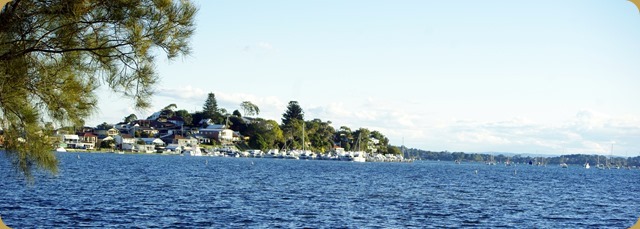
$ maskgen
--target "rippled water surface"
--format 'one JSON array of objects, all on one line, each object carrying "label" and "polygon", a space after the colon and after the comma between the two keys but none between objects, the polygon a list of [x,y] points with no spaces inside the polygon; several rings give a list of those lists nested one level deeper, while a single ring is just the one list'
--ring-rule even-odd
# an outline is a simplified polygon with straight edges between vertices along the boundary
[{"label": "rippled water surface", "polygon": [[267,159],[193,157],[150,155],[131,155],[78,153],[60,153],[60,173],[56,176],[37,174],[35,184],[28,186],[5,160],[0,160],[0,214],[5,224],[15,228],[116,227],[169,228],[182,227],[212,228],[227,227],[319,227],[326,228],[347,227],[351,228],[364,227],[400,228],[457,227],[578,228],[624,228],[633,225],[640,215],[640,170],[600,170],[575,167],[563,169],[558,166],[539,167],[524,165],[506,167],[471,163],[458,165],[448,162],[368,163]]}]

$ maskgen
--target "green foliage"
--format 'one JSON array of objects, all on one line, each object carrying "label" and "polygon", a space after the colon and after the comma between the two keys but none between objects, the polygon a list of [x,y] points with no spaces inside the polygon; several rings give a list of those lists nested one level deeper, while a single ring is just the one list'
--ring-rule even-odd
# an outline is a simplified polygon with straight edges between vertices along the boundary
[{"label": "green foliage", "polygon": [[181,118],[184,122],[185,125],[190,126],[192,125],[193,119],[192,115],[186,110],[179,110],[175,112],[175,114],[176,116]]},{"label": "green foliage", "polygon": [[226,118],[231,115],[229,115],[226,109],[218,107],[216,98],[214,93],[209,93],[204,105],[203,106],[203,115],[202,119],[211,119],[214,123],[218,124],[222,124],[226,122]]},{"label": "green foliage", "polygon": [[167,119],[171,118],[175,116],[175,111],[173,110],[177,108],[176,104],[169,104],[169,105],[163,108],[160,112],[160,118]]},{"label": "green foliage", "polygon": [[230,127],[228,127],[232,130],[240,132],[240,134],[245,135],[248,128],[248,126],[241,117],[235,116],[230,116],[229,119],[229,123]]},{"label": "green foliage", "polygon": [[530,162],[535,163],[539,163],[549,165],[558,165],[563,162],[572,165],[582,166],[587,162],[594,166],[599,163],[605,166],[609,165],[613,167],[622,166],[640,166],[640,157],[631,158],[613,157],[609,157],[598,155],[592,155],[578,154],[557,156],[541,157],[524,156],[518,155],[511,156],[473,153],[453,152],[453,153],[445,151],[443,152],[427,151],[416,149],[408,149],[404,152],[405,157],[414,158],[425,160],[432,160],[451,161],[458,160],[470,162],[483,162],[492,160],[496,162],[506,162],[507,160],[513,163],[526,164]]},{"label": "green foliage", "polygon": [[268,120],[258,119],[250,124],[249,123],[247,130],[243,135],[249,136],[249,146],[256,149],[260,149],[264,151],[275,148],[279,148],[279,144],[280,145],[284,143],[284,137],[283,132],[277,122],[273,120]]},{"label": "green foliage", "polygon": [[103,123],[97,126],[96,128],[100,130],[107,130],[113,128],[113,125],[111,125],[105,122],[103,122]]},{"label": "green foliage", "polygon": [[290,101],[288,105],[287,110],[283,115],[282,122],[283,126],[287,126],[288,125],[295,120],[304,121],[304,113],[297,101]]},{"label": "green foliage", "polygon": [[105,140],[107,141],[102,141],[100,144],[100,148],[110,149],[115,147],[116,143],[114,140]]},{"label": "green foliage", "polygon": [[286,111],[283,115],[281,128],[282,128],[285,140],[285,144],[292,149],[302,149],[302,140],[304,120],[303,111],[297,101],[290,101]]},{"label": "green foliage", "polygon": [[378,131],[372,131],[370,137],[377,140],[379,142],[376,144],[372,144],[373,149],[376,150],[377,153],[383,153],[381,154],[390,153],[394,153],[395,155],[395,151],[393,152],[389,152],[389,146],[388,148],[389,140],[389,139],[383,135],[383,134]]},{"label": "green foliage", "polygon": [[357,151],[365,151],[369,152],[368,145],[369,147],[370,141],[370,137],[371,133],[368,129],[364,128],[360,128],[353,133],[353,138],[351,144],[354,147],[350,150]]},{"label": "green foliage", "polygon": [[136,115],[134,114],[130,114],[130,115],[124,118],[124,122],[126,123],[130,123],[138,119]]},{"label": "green foliage", "polygon": [[341,126],[338,131],[334,134],[334,142],[335,142],[341,147],[348,151],[351,150],[351,142],[353,138],[351,129],[350,128],[345,126]]},{"label": "green foliage", "polygon": [[281,128],[283,132],[283,136],[285,141],[285,143],[288,149],[302,149],[302,139],[303,129],[302,131],[303,125],[303,120],[293,119],[287,125],[283,125]]},{"label": "green foliage", "polygon": [[175,104],[170,104],[168,105],[161,110],[169,110],[173,111],[173,110],[177,109],[177,105]]},{"label": "green foliage", "polygon": [[219,112],[218,109],[217,101],[215,97],[215,94],[211,92],[212,93],[209,93],[205,102],[203,106],[203,111],[205,120],[206,119],[213,119],[215,115]]},{"label": "green foliage", "polygon": [[0,125],[5,132],[7,152],[16,166],[29,177],[33,167],[40,167],[55,172],[57,163],[51,152],[52,146],[47,142],[48,136],[43,136],[46,131],[42,120],[49,120],[61,126],[68,125],[81,126],[83,119],[95,112],[97,101],[95,90],[103,84],[111,90],[132,99],[138,108],[147,108],[158,78],[154,71],[154,55],[158,50],[165,51],[169,60],[189,52],[188,40],[195,28],[193,21],[197,8],[188,0],[172,1],[168,0],[108,1],[57,0],[47,1],[16,0],[7,4],[0,14]]},{"label": "green foliage", "polygon": [[248,116],[259,115],[260,111],[259,107],[249,101],[243,101],[240,105],[240,106],[243,111],[245,116]]},{"label": "green foliage", "polygon": [[387,147],[386,153],[391,154],[398,155],[402,155],[402,151],[398,147],[389,145]]},{"label": "green foliage", "polygon": [[306,132],[305,140],[306,148],[316,152],[326,152],[333,148],[333,137],[335,133],[334,129],[331,125],[331,121],[323,122],[319,119],[315,119],[305,123],[305,134]]},{"label": "green foliage", "polygon": [[191,114],[192,120],[192,122],[194,126],[199,124],[202,120],[206,119],[205,117],[205,113],[203,112],[198,111],[196,112]]},{"label": "green foliage", "polygon": [[242,117],[242,113],[241,115],[240,111],[236,110],[234,110],[232,114],[233,116],[238,117]]}]

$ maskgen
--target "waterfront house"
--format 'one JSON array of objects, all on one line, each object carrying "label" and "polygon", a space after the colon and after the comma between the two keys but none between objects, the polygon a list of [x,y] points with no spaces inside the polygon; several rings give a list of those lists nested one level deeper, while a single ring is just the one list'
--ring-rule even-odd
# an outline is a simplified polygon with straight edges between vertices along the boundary
[{"label": "waterfront house", "polygon": [[221,143],[232,143],[234,139],[234,131],[230,129],[228,129],[226,125],[222,124],[217,124],[213,125],[210,125],[205,128],[201,129],[198,130],[197,134],[206,138],[209,138]]},{"label": "waterfront house", "polygon": [[80,139],[78,135],[63,134],[65,135],[60,135],[62,143],[67,146],[65,147],[68,148],[76,148],[78,147],[78,143],[80,143]]},{"label": "waterfront house", "polygon": [[176,144],[168,144],[165,148],[165,153],[171,153],[178,154],[182,152],[182,147],[180,145]]},{"label": "waterfront house", "polygon": [[136,144],[136,139],[132,136],[128,134],[121,134],[123,135],[118,135],[113,137],[114,141],[115,140],[117,147],[123,150],[130,150],[130,151],[134,149]]},{"label": "waterfront house", "polygon": [[84,149],[91,150],[95,149],[95,147],[98,141],[98,136],[88,132],[86,132],[78,135],[80,139],[79,140],[81,144],[76,145],[80,147],[77,148],[82,148]]},{"label": "waterfront house", "polygon": [[198,146],[198,139],[197,139],[193,137],[188,137],[186,138],[179,135],[175,135],[172,141],[171,140],[171,144],[176,144],[182,147],[193,147]]},{"label": "waterfront house", "polygon": [[94,130],[94,134],[98,136],[99,138],[103,138],[109,136],[113,137],[119,135],[120,133],[120,131],[118,129],[114,128],[111,128],[107,129],[96,129]]},{"label": "waterfront house", "polygon": [[93,143],[95,144],[98,140],[98,136],[88,132],[83,133],[79,134],[78,134],[80,138],[80,141],[87,143]]},{"label": "waterfront house", "polygon": [[212,143],[212,139],[204,135],[200,134],[194,134],[196,135],[192,135],[198,140],[199,144],[210,144]]},{"label": "waterfront house", "polygon": [[140,138],[139,140],[143,141],[145,144],[146,145],[151,145],[155,147],[153,148],[160,147],[164,147],[166,143],[159,138]]},{"label": "waterfront house", "polygon": [[154,127],[136,127],[136,131],[140,133],[140,136],[137,137],[143,136],[147,136],[152,137],[156,136],[159,132],[158,130],[153,128]]},{"label": "waterfront house", "polygon": [[163,122],[155,120],[137,120],[130,123],[130,133],[133,133],[135,131],[140,131],[144,132],[149,136],[155,137],[156,136],[165,136],[171,133],[181,133],[181,126],[177,126],[177,125],[171,122]]},{"label": "waterfront house", "polygon": [[137,152],[152,153],[156,152],[156,145],[143,145],[137,144],[133,147],[132,151]]}]

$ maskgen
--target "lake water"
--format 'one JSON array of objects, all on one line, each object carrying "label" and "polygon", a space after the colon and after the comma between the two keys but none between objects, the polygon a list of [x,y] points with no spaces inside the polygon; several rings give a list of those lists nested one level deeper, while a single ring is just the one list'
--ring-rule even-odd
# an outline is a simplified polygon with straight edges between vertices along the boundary
[{"label": "lake water", "polygon": [[625,228],[634,224],[640,215],[640,170],[602,170],[573,167],[564,170],[558,166],[539,167],[526,165],[508,166],[500,165],[494,166],[472,163],[458,165],[449,162],[379,163],[357,163],[351,162],[237,158],[191,157],[152,155],[129,155],[86,153],[59,153],[60,171],[56,177],[43,174],[36,175],[36,184],[28,185],[0,155],[0,214],[5,224],[15,228],[73,228],[82,227],[103,228],[108,227],[175,228],[179,227],[212,228],[226,227],[241,228],[305,227],[318,228],[403,228],[458,227],[577,228]]}]

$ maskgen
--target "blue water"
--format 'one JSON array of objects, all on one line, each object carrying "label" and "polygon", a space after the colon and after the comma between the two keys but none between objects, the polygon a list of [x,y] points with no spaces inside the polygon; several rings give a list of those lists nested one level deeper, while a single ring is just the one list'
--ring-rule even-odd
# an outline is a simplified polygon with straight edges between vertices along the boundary
[{"label": "blue water", "polygon": [[5,224],[15,228],[66,228],[89,227],[95,228],[114,227],[170,228],[183,227],[208,228],[231,227],[271,228],[276,227],[366,228],[495,227],[539,228],[624,228],[633,225],[640,215],[640,170],[600,170],[575,167],[563,169],[558,166],[538,167],[526,165],[510,166],[490,166],[482,164],[457,164],[446,162],[383,163],[365,163],[267,159],[198,157],[72,153],[60,153],[60,173],[56,176],[37,174],[35,184],[29,186],[5,160],[0,160],[0,214]]}]

